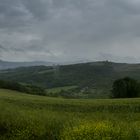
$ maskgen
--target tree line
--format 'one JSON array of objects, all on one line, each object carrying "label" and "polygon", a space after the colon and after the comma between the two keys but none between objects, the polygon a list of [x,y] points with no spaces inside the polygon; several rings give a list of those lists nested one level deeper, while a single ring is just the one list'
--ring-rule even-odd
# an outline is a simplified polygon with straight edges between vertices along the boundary
[{"label": "tree line", "polygon": [[8,81],[0,80],[0,88],[8,89],[13,90],[15,90],[20,92],[24,92],[29,94],[38,95],[45,95],[45,89],[42,88],[38,86],[26,84],[21,84],[17,82]]}]

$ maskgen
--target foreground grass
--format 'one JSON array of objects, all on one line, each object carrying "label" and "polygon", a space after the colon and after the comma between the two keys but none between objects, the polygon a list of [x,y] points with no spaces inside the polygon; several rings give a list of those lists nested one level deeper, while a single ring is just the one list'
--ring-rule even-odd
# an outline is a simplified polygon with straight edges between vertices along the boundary
[{"label": "foreground grass", "polygon": [[71,100],[59,98],[52,98],[22,94],[14,91],[0,89],[0,140],[47,140],[115,140],[140,140],[140,99],[134,99],[112,100],[105,99],[103,100]]}]

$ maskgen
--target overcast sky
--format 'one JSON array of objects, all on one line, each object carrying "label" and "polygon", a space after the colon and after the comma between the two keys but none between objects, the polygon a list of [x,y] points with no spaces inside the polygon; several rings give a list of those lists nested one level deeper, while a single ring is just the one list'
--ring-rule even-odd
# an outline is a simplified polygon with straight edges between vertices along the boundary
[{"label": "overcast sky", "polygon": [[95,61],[96,60],[108,60],[122,62],[140,62],[140,0],[0,0],[0,59],[12,61],[32,61],[36,60],[51,61],[66,61],[89,60]]}]

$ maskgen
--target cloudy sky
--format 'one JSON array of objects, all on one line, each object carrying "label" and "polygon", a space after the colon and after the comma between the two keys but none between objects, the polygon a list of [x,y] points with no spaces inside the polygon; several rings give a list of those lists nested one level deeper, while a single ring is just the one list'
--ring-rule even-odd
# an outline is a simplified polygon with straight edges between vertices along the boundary
[{"label": "cloudy sky", "polygon": [[32,61],[36,60],[51,61],[66,61],[89,60],[95,61],[96,60],[108,60],[122,62],[140,62],[140,0],[0,0],[0,59],[11,61]]}]

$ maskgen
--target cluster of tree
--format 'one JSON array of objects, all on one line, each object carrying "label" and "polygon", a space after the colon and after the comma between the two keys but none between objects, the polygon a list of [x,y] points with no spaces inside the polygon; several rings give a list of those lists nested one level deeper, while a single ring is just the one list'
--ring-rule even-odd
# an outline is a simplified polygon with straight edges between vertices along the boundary
[{"label": "cluster of tree", "polygon": [[112,97],[115,98],[132,98],[139,97],[140,95],[140,84],[137,80],[127,77],[124,78],[116,80],[113,84],[112,91]]},{"label": "cluster of tree", "polygon": [[32,85],[28,85],[22,84],[16,82],[6,81],[0,80],[0,88],[8,89],[13,90],[14,90],[27,93],[29,94],[38,95],[45,95],[45,90],[43,88],[36,86]]}]

